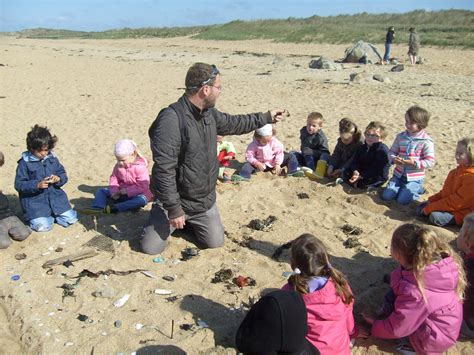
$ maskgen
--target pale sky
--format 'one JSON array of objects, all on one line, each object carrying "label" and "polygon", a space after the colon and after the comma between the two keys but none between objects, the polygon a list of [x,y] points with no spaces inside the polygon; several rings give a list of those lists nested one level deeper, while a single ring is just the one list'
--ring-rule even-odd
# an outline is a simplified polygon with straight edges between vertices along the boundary
[{"label": "pale sky", "polygon": [[0,0],[0,31],[16,31],[24,29],[41,27],[45,28],[90,31],[100,31],[128,27],[133,28],[187,26],[227,23],[234,20],[275,19],[282,19],[290,17],[300,18],[309,17],[314,15],[325,16],[366,12],[371,13],[401,13],[419,9],[434,11],[445,9],[461,9],[474,10],[474,0],[417,0],[377,1],[355,0],[213,0],[102,0]]}]

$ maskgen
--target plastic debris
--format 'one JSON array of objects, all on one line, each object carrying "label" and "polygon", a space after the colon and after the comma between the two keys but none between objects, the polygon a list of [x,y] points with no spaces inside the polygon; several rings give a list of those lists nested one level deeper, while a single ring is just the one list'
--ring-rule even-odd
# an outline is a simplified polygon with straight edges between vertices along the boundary
[{"label": "plastic debris", "polygon": [[154,263],[160,263],[164,262],[164,258],[160,256],[159,257],[155,257],[153,260]]},{"label": "plastic debris", "polygon": [[233,280],[235,284],[241,288],[248,286],[254,286],[256,285],[256,281],[250,277],[238,276]]},{"label": "plastic debris", "polygon": [[181,252],[182,256],[182,260],[185,261],[190,259],[194,257],[199,255],[199,250],[196,248],[186,248],[182,251]]},{"label": "plastic debris", "polygon": [[137,330],[141,330],[144,326],[143,324],[138,323],[135,325],[135,329]]},{"label": "plastic debris", "polygon": [[70,341],[66,342],[65,341],[64,346],[67,347],[74,345],[74,343]]},{"label": "plastic debris", "polygon": [[207,323],[200,319],[198,319],[197,322],[198,327],[203,328],[209,328],[209,325]]},{"label": "plastic debris", "polygon": [[14,281],[18,281],[20,279],[20,275],[16,274],[12,276],[11,275],[11,280]]},{"label": "plastic debris", "polygon": [[130,294],[126,294],[120,298],[113,303],[113,306],[118,308],[123,306],[129,299],[131,295]]},{"label": "plastic debris", "polygon": [[141,273],[148,277],[156,279],[158,279],[158,277],[151,272],[149,271],[142,271]]},{"label": "plastic debris", "polygon": [[120,328],[122,326],[122,322],[120,320],[116,320],[114,323],[114,327],[116,328]]},{"label": "plastic debris", "polygon": [[92,291],[92,296],[102,298],[111,298],[115,297],[116,293],[115,289],[114,289],[110,287],[106,287],[102,288],[93,292]]},{"label": "plastic debris", "polygon": [[173,291],[172,290],[160,289],[155,289],[154,292],[155,294],[162,295],[169,295],[173,293]]}]

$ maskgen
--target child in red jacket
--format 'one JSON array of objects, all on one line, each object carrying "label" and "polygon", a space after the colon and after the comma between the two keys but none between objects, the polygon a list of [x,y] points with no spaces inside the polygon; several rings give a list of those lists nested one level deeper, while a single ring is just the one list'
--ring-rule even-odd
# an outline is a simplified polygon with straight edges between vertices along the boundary
[{"label": "child in red jacket", "polygon": [[303,234],[292,242],[291,251],[291,266],[294,271],[288,282],[282,289],[287,290],[294,290],[302,295],[307,308],[308,330],[307,339],[323,354],[351,354],[351,338],[356,336],[356,328],[354,323],[353,310],[354,297],[346,279],[344,275],[330,264],[327,251],[323,243],[312,234]]},{"label": "child in red jacket", "polygon": [[474,138],[464,138],[458,142],[455,155],[458,166],[449,173],[444,183],[442,190],[434,195],[430,196],[427,201],[420,204],[417,208],[417,215],[422,216],[429,216],[430,221],[438,226],[454,225],[452,224],[462,225],[464,216],[474,211],[474,165],[472,149],[474,142]]}]

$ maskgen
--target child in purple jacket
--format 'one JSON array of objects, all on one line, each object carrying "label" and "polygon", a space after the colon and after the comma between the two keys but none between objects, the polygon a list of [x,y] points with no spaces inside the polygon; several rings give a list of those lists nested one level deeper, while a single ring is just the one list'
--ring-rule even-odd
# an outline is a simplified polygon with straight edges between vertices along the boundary
[{"label": "child in purple jacket", "polygon": [[[376,320],[364,315],[365,320],[372,325],[371,335],[379,338],[395,339],[408,337],[411,345],[417,354],[438,354],[442,353],[455,344],[459,334],[463,316],[462,302],[466,281],[461,259],[446,242],[437,236],[434,231],[422,226],[408,223],[398,227],[393,234],[391,244],[391,255],[401,266],[393,271],[390,279],[392,296],[394,300],[391,313],[384,319]],[[390,308],[384,305],[384,309]]]}]

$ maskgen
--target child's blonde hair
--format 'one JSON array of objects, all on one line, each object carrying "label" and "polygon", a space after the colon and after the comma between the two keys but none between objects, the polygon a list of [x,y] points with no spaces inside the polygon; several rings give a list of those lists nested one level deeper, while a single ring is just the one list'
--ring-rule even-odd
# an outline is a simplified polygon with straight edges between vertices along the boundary
[{"label": "child's blonde hair", "polygon": [[312,120],[319,121],[319,122],[321,126],[324,121],[323,116],[321,113],[317,112],[312,112],[308,115],[307,120],[308,121]]},{"label": "child's blonde hair", "polygon": [[401,254],[409,265],[411,265],[418,287],[426,302],[424,291],[424,283],[423,274],[425,267],[444,258],[451,256],[454,260],[458,268],[458,280],[456,288],[456,292],[461,300],[464,298],[464,290],[467,284],[465,273],[462,260],[447,243],[437,236],[433,230],[417,224],[408,223],[398,227],[394,232],[392,238],[392,248]]},{"label": "child's blonde hair", "polygon": [[331,277],[335,284],[336,288],[336,292],[345,304],[350,304],[353,300],[353,296],[351,292],[347,281],[344,275],[330,264],[329,257],[326,248],[322,242],[312,234],[306,233],[300,236],[292,242],[291,251],[291,262],[292,268],[298,268],[301,273],[292,275],[289,279],[290,284],[295,290],[301,294],[305,294],[309,293],[308,282],[312,277],[318,276]]},{"label": "child's blonde hair", "polygon": [[409,118],[410,121],[417,124],[421,129],[425,129],[428,125],[429,119],[430,119],[430,115],[427,110],[415,105],[416,106],[411,106],[406,112],[406,114]]},{"label": "child's blonde hair", "polygon": [[474,248],[474,212],[471,212],[471,213],[464,217],[462,226],[461,231],[463,234],[464,240],[470,244],[471,250]]},{"label": "child's blonde hair", "polygon": [[386,128],[381,122],[377,121],[371,121],[367,127],[366,126],[365,132],[367,132],[369,130],[379,130],[381,139],[385,139],[387,136]]},{"label": "child's blonde hair", "polygon": [[466,138],[468,137],[461,139],[457,144],[465,147],[469,161],[469,166],[473,166],[474,165],[472,148],[474,144],[474,138]]}]

